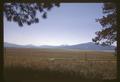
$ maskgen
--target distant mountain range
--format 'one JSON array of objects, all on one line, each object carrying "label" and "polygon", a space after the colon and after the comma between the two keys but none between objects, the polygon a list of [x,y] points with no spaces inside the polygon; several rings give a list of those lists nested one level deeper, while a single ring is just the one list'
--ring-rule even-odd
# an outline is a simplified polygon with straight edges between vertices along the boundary
[{"label": "distant mountain range", "polygon": [[11,43],[5,42],[4,43],[4,47],[13,48],[56,48],[69,49],[73,49],[86,50],[93,50],[97,51],[104,50],[114,50],[115,48],[115,46],[106,46],[96,45],[95,43],[91,42],[81,44],[71,45],[66,45],[54,46],[44,45],[40,46],[28,45],[19,45]]}]

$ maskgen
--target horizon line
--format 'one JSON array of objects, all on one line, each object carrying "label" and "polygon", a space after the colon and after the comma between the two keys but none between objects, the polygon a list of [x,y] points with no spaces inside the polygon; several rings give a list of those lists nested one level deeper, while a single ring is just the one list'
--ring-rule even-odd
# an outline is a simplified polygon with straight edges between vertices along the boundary
[{"label": "horizon line", "polygon": [[85,42],[73,44],[69,45],[71,44],[63,44],[57,45],[45,44],[40,45],[30,44],[19,44],[11,42],[5,42],[3,43],[8,43],[18,45],[22,45],[23,46],[27,45],[40,46],[65,46],[63,45],[67,46],[65,45],[69,46],[81,44],[90,43],[95,43],[93,42]]},{"label": "horizon line", "polygon": [[[84,42],[75,44],[69,45],[71,44],[65,44],[55,45],[45,44],[41,45],[29,44],[18,44],[9,42],[5,42],[3,43],[8,43],[18,45],[25,46],[29,45],[36,46],[71,46],[80,44],[91,43],[95,43],[93,42]],[[112,45],[110,46],[115,46],[116,48],[117,45],[116,43],[116,45]]]}]

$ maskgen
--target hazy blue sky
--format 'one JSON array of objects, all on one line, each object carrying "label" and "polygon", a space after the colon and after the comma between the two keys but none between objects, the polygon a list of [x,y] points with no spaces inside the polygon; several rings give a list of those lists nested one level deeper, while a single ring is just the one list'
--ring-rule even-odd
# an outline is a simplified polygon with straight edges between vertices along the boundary
[{"label": "hazy blue sky", "polygon": [[[93,40],[91,39],[95,37],[95,32],[101,29],[101,25],[97,22],[94,20],[103,16],[102,9],[103,4],[101,3],[62,3],[60,7],[55,7],[49,12],[48,13],[48,18],[46,19],[40,19],[40,22],[36,24],[32,24],[31,26],[26,25],[23,27],[22,28],[17,25],[17,23],[12,22],[8,22],[4,16],[4,41],[12,43],[26,45],[24,44],[42,45],[71,45],[88,42],[90,42]],[[38,15],[39,17],[41,16],[39,15]]]}]

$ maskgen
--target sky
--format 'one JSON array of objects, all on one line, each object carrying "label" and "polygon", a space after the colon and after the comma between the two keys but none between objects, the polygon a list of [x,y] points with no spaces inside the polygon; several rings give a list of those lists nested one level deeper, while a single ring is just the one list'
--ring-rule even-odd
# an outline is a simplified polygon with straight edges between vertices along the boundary
[{"label": "sky", "polygon": [[19,27],[17,23],[7,21],[5,17],[4,18],[4,42],[14,43],[17,44],[22,45],[26,45],[30,44],[38,46],[41,45],[51,45],[55,46],[62,45],[72,45],[89,42],[92,42],[92,38],[96,37],[95,36],[95,32],[101,30],[102,28],[98,21],[97,23],[95,20],[95,19],[100,18],[103,16],[102,10],[103,4],[101,3],[62,3],[61,2],[60,7],[53,7],[51,11],[48,11],[47,18],[48,19],[42,19],[40,14],[37,14],[40,19],[39,23],[33,24],[29,26],[28,25],[24,25],[24,27]]}]

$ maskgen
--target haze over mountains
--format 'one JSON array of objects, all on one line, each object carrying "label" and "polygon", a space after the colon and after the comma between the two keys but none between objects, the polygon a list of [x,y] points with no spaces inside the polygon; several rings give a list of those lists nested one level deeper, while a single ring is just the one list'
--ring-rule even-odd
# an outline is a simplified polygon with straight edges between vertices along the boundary
[{"label": "haze over mountains", "polygon": [[4,47],[11,48],[56,48],[69,49],[73,49],[86,50],[93,50],[97,51],[104,50],[114,50],[115,48],[115,46],[104,46],[106,47],[99,45],[94,44],[96,43],[91,42],[79,44],[73,45],[65,45],[55,46],[43,45],[39,46],[29,45],[19,45],[11,43],[5,42],[4,43]]}]

